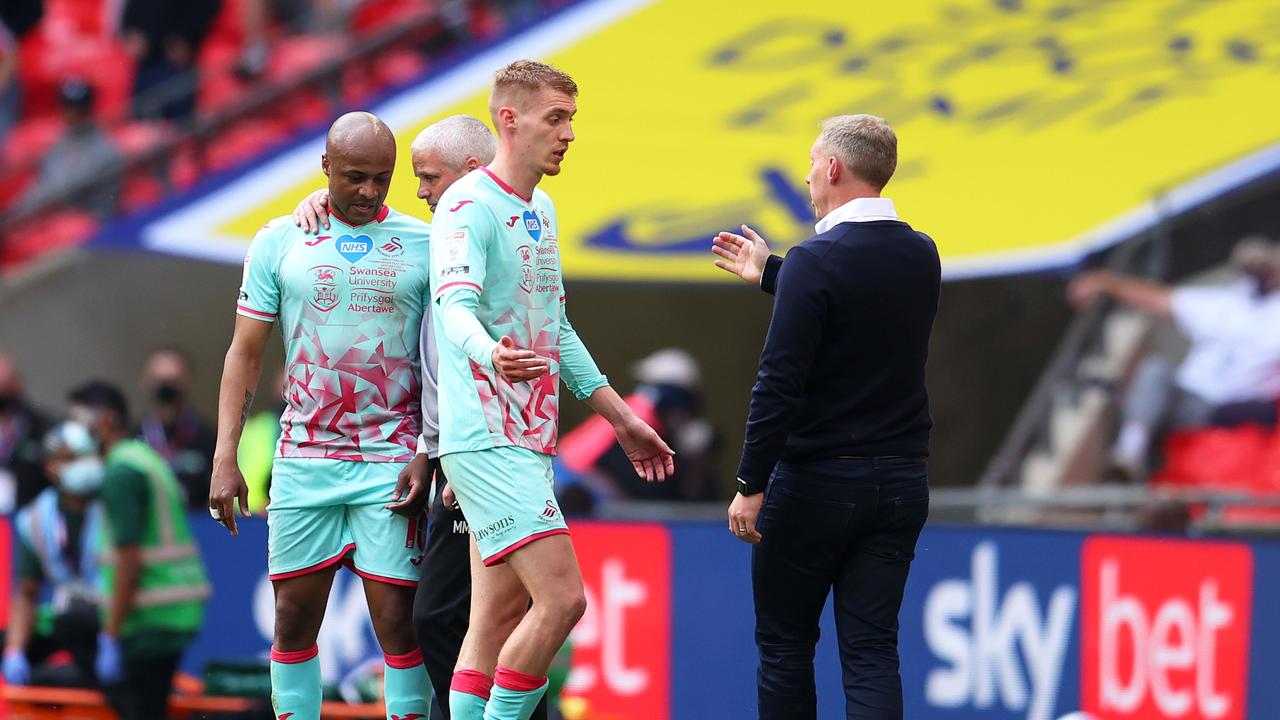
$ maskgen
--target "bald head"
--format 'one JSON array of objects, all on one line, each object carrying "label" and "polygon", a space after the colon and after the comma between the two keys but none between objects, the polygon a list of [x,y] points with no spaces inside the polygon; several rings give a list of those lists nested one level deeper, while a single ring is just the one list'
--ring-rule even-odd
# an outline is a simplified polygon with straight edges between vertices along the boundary
[{"label": "bald head", "polygon": [[389,150],[394,158],[395,150],[395,138],[389,127],[379,117],[367,112],[357,111],[342,115],[331,125],[326,138],[326,154],[345,153],[353,152],[362,154]]},{"label": "bald head", "polygon": [[331,126],[326,138],[326,152],[322,159],[322,166],[329,179],[330,206],[349,224],[361,225],[376,219],[382,209],[393,172],[396,158],[396,145],[394,135],[385,123],[374,115],[364,112],[352,112],[339,117]]}]

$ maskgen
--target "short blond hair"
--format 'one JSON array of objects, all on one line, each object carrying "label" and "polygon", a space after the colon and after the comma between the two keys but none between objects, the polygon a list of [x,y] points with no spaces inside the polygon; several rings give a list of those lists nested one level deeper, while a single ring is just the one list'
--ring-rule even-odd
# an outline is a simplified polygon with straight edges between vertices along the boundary
[{"label": "short blond hair", "polygon": [[867,114],[835,116],[822,121],[819,144],[823,150],[837,157],[851,173],[872,185],[878,190],[883,188],[889,181],[896,169],[897,159],[897,140],[895,132],[883,118]]},{"label": "short blond hair", "polygon": [[514,106],[520,101],[542,89],[548,87],[574,97],[578,95],[578,87],[574,80],[565,72],[548,64],[530,60],[517,60],[496,72],[490,95],[489,110],[495,127],[499,124],[497,113],[500,108],[506,106]]}]

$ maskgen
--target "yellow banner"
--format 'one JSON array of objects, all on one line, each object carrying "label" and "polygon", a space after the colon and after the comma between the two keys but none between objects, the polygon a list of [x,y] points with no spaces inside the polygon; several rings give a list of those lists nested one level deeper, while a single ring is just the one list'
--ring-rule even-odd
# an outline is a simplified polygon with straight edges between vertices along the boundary
[{"label": "yellow banner", "polygon": [[[675,281],[726,279],[710,265],[709,238],[717,231],[752,224],[780,250],[811,235],[813,218],[804,181],[808,150],[823,117],[850,112],[885,116],[899,135],[899,171],[886,189],[905,221],[936,238],[949,277],[1018,270],[1059,263],[1151,224],[1157,204],[1179,210],[1274,167],[1280,110],[1280,3],[1275,0],[1160,0],[829,2],[778,3],[774,0],[666,0],[651,2],[583,2],[539,37],[539,26],[512,41],[511,53],[544,47],[542,58],[570,71],[581,87],[576,134],[560,176],[543,181],[560,211],[564,268],[570,278]],[[468,113],[484,118],[486,83],[505,56],[499,51],[488,67],[463,66],[440,80],[445,104],[433,103],[434,81],[413,92],[423,99],[417,116],[397,105],[401,159],[389,203],[401,211],[425,215],[410,169],[408,146],[419,129],[447,114]],[[309,162],[315,170],[272,185],[227,216],[224,204],[212,233],[233,245],[245,243],[266,219],[289,212],[300,197],[323,184],[317,152],[290,162]]]}]

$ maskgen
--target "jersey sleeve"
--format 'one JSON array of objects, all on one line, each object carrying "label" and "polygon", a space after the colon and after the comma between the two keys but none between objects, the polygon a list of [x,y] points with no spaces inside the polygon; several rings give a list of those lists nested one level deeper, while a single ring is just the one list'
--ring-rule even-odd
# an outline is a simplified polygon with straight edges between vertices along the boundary
[{"label": "jersey sleeve", "polygon": [[237,303],[236,314],[272,323],[279,314],[280,293],[278,240],[279,234],[277,227],[274,223],[266,226],[259,231],[252,242],[244,260],[244,270]]},{"label": "jersey sleeve", "polygon": [[431,246],[431,285],[434,299],[438,302],[453,291],[469,288],[477,293],[484,292],[487,252],[493,233],[493,223],[486,210],[475,201],[464,197],[453,196],[448,199],[453,204],[435,217]]},{"label": "jersey sleeve", "polygon": [[571,325],[564,307],[562,306],[560,320],[560,374],[566,386],[578,400],[585,400],[600,388],[608,385],[608,380],[601,372],[584,344]]}]

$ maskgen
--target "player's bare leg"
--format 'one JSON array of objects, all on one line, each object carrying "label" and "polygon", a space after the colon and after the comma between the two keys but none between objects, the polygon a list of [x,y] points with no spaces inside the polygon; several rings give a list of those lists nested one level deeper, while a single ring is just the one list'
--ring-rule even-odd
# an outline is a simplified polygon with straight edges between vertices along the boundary
[{"label": "player's bare leg", "polygon": [[559,534],[542,538],[516,550],[506,557],[506,563],[532,598],[532,607],[509,637],[498,658],[498,664],[507,668],[535,676],[545,675],[555,655],[586,610],[586,599],[581,573],[569,535]]},{"label": "player's bare leg", "polygon": [[506,563],[487,568],[481,560],[474,537],[470,541],[472,589],[469,626],[460,650],[449,700],[451,716],[459,720],[474,720],[482,717],[489,695],[500,651],[512,632],[521,621],[529,607],[529,596],[510,567]]},{"label": "player's bare leg", "polygon": [[554,656],[585,611],[586,600],[580,571],[572,544],[567,533],[540,538],[516,550],[506,557],[506,564],[532,599],[532,605],[502,647],[495,670],[494,685],[484,716],[485,720],[527,720],[547,688],[546,675]]},{"label": "player's bare leg", "polygon": [[272,700],[277,716],[289,714],[293,720],[319,720],[322,697],[320,669],[316,644],[337,565],[316,572],[272,582],[275,595],[275,623],[271,662]]},{"label": "player's bare leg", "polygon": [[414,634],[405,630],[412,628],[412,609],[416,588],[364,578],[364,589],[374,630],[385,658],[384,695],[388,717],[410,718],[425,717],[429,714],[431,692],[421,653]]}]

